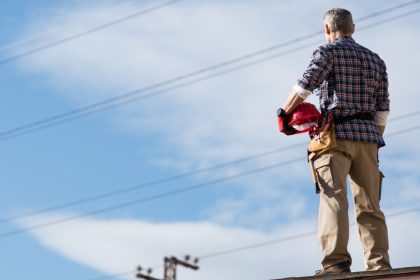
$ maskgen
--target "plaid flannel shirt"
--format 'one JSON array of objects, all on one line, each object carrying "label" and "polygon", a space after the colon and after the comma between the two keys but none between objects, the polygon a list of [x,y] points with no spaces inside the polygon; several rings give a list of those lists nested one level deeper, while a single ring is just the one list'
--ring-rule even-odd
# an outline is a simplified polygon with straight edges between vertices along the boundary
[{"label": "plaid flannel shirt", "polygon": [[[344,117],[353,115],[357,113],[370,113],[374,116],[377,111],[389,111],[388,81],[385,63],[381,60],[379,56],[368,49],[358,44],[350,37],[339,37],[331,43],[320,46],[313,53],[310,64],[301,78],[297,82],[296,88],[301,91],[319,93],[321,113],[325,115],[332,111],[335,117]],[[385,145],[384,141],[378,130],[375,120],[364,120],[356,119],[336,125],[336,137],[344,140],[359,141],[378,144],[380,147]]]}]

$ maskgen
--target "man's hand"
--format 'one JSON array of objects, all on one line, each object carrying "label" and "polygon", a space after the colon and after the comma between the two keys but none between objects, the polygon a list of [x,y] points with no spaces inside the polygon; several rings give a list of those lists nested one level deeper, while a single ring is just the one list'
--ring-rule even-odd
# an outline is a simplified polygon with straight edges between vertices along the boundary
[{"label": "man's hand", "polygon": [[281,132],[287,135],[291,135],[296,134],[297,130],[292,127],[288,125],[290,118],[281,107],[277,111],[278,120],[279,128],[280,132]]},{"label": "man's hand", "polygon": [[280,133],[281,132],[287,135],[292,135],[297,133],[297,130],[292,127],[288,125],[290,119],[289,114],[292,113],[295,108],[304,101],[304,99],[300,97],[296,91],[292,90],[286,102],[283,107],[283,108],[278,109],[277,113]]}]

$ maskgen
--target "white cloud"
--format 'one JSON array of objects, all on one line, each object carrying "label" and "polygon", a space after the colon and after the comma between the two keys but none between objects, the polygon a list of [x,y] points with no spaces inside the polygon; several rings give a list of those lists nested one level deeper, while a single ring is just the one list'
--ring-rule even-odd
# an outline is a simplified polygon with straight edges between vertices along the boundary
[{"label": "white cloud", "polygon": [[[149,266],[161,265],[163,256],[183,256],[187,254],[202,256],[255,244],[312,232],[316,229],[315,221],[298,220],[268,232],[237,227],[226,227],[207,222],[187,222],[155,223],[143,221],[129,220],[114,221],[110,220],[83,219],[32,232],[34,236],[45,246],[74,261],[104,273],[114,274],[132,270],[138,265]],[[243,251],[202,260],[199,272],[189,271],[179,268],[180,277],[185,280],[197,279],[207,280],[219,278],[244,279],[245,280],[292,276],[312,275],[319,266],[321,255],[314,233],[303,237]],[[388,219],[391,249],[391,258],[395,267],[414,265],[419,256],[415,244],[420,241],[417,230],[420,225],[418,212],[408,215]],[[363,270],[362,252],[356,228],[352,227],[349,249],[353,258],[353,271]],[[32,219],[26,223],[36,223],[59,218],[61,216],[45,216]]]},{"label": "white cloud", "polygon": [[[313,231],[314,227],[313,223],[307,222],[297,223],[287,228],[269,233],[240,228],[218,226],[211,223],[203,222],[154,223],[131,220],[108,221],[86,219],[41,230],[33,233],[42,244],[74,261],[106,273],[116,273],[133,269],[138,265],[149,266],[161,265],[163,256],[173,255],[183,257],[186,253],[195,256],[202,256],[243,246],[275,239],[303,232]],[[284,249],[282,243],[252,250],[252,259],[247,251],[217,258],[203,259],[200,271],[192,273],[183,272],[181,267],[178,272],[185,273],[184,279],[213,279],[217,277],[232,277],[244,279],[254,279],[259,276],[273,277],[293,272],[289,266],[283,266],[285,262],[292,265],[292,259],[299,259],[299,250]],[[311,236],[300,240],[293,241],[284,247],[296,246],[305,242],[307,249],[312,247],[311,252],[305,254],[311,264],[317,257],[316,243]],[[30,221],[35,223],[47,220],[52,217],[40,217]],[[306,272],[310,274],[315,267],[307,266]],[[259,269],[254,269],[259,262]],[[298,232],[292,230],[299,227]]]}]

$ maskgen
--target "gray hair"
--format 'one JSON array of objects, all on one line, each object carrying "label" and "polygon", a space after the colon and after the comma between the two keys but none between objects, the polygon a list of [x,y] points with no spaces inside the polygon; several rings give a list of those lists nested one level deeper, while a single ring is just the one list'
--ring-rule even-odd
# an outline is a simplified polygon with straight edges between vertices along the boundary
[{"label": "gray hair", "polygon": [[327,24],[332,32],[340,32],[344,34],[352,34],[354,30],[354,26],[352,17],[351,13],[347,10],[340,8],[334,8],[326,12],[323,19],[325,24]]}]

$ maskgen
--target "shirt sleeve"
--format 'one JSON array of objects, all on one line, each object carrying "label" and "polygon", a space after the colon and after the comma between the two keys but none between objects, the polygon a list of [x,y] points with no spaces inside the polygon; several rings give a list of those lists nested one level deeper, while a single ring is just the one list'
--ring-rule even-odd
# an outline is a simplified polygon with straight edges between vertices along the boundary
[{"label": "shirt sleeve", "polygon": [[384,65],[384,72],[383,72],[381,81],[376,92],[376,111],[389,111],[390,109],[390,104],[388,88],[388,77],[385,64]]},{"label": "shirt sleeve", "polygon": [[297,82],[295,88],[298,92],[306,94],[321,86],[321,85],[330,73],[332,69],[333,65],[333,60],[331,52],[325,47],[321,46],[315,50],[313,54],[309,65],[301,78]]},{"label": "shirt sleeve", "polygon": [[389,113],[389,111],[376,111],[375,116],[375,123],[379,126],[386,126]]}]

